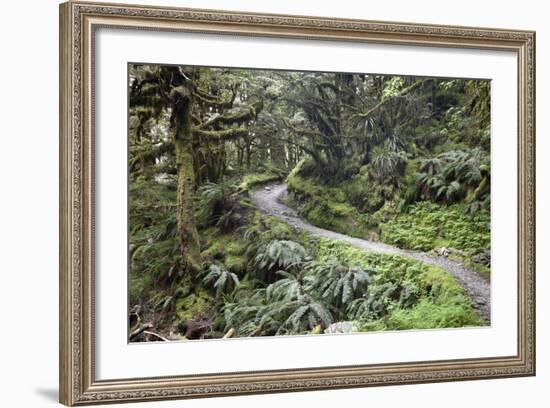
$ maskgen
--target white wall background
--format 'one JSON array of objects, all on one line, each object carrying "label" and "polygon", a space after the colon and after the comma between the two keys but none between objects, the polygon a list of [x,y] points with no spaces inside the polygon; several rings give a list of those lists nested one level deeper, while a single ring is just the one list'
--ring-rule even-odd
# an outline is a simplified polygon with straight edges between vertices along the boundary
[{"label": "white wall background", "polygon": [[[40,407],[57,405],[58,350],[57,263],[58,239],[57,227],[58,115],[58,0],[27,0],[18,2],[6,2],[2,7],[0,30],[0,342],[1,405]],[[550,72],[550,27],[544,2],[533,0],[518,2],[465,0],[444,3],[434,0],[393,0],[366,2],[350,0],[327,1],[315,0],[279,0],[273,3],[249,0],[150,0],[158,4],[235,10],[463,25],[526,29],[537,30],[537,103],[538,245],[537,276],[538,376],[533,378],[480,381],[239,397],[135,404],[131,406],[188,407],[253,407],[308,406],[327,407],[345,404],[352,406],[462,407],[467,406],[546,407],[547,386],[550,382],[550,360],[547,348],[550,343],[550,328],[544,312],[550,309],[550,296],[544,296],[543,290],[549,286],[550,253],[544,250],[550,243],[550,218],[545,210],[550,204],[550,190],[543,176],[550,173],[550,162],[543,155],[550,147],[546,134],[550,132],[549,116],[543,113],[550,111],[550,97],[544,91],[549,89],[546,72]]]}]

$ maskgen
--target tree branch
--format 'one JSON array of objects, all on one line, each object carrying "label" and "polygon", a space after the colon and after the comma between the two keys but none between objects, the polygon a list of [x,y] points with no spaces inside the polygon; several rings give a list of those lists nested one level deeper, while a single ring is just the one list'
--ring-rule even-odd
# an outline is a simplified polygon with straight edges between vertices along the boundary
[{"label": "tree branch", "polygon": [[225,115],[220,115],[214,116],[205,122],[198,126],[198,128],[203,129],[207,127],[215,127],[220,124],[226,124],[226,125],[235,123],[239,124],[245,122],[254,118],[256,114],[256,110],[254,106],[248,104],[247,107],[241,111],[233,114],[229,113]]},{"label": "tree branch", "polygon": [[397,94],[393,96],[384,98],[377,104],[366,112],[355,115],[364,119],[369,116],[374,112],[380,108],[389,101],[403,96],[415,89],[427,81],[427,79],[423,79],[414,83],[407,87]]},{"label": "tree branch", "polygon": [[143,332],[153,327],[153,324],[151,323],[146,323],[144,324],[143,324],[134,330],[129,334],[129,340],[131,340],[133,339]]},{"label": "tree branch", "polygon": [[207,138],[214,139],[220,141],[233,140],[240,137],[246,136],[248,133],[248,129],[240,127],[236,128],[231,128],[223,130],[213,131],[204,130],[199,128],[193,128],[193,132],[202,137]]},{"label": "tree branch", "polygon": [[144,330],[143,333],[149,335],[150,335],[159,339],[162,341],[169,341],[168,339],[164,337],[159,334],[152,331]]}]

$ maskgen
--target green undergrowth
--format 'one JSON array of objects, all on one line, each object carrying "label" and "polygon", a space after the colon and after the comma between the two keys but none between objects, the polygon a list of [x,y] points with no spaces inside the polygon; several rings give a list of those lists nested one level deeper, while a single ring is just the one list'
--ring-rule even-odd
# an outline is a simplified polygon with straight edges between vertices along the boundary
[{"label": "green undergrowth", "polygon": [[367,218],[363,215],[348,201],[345,191],[338,187],[329,187],[316,182],[312,179],[301,177],[296,172],[292,172],[286,179],[289,193],[289,199],[293,205],[297,208],[301,215],[313,224],[317,226],[360,238],[372,238],[372,232],[368,231]]},{"label": "green undergrowth", "polygon": [[[482,325],[482,320],[474,309],[468,296],[452,275],[440,268],[398,256],[368,252],[334,240],[320,239],[317,248],[317,256],[321,259],[338,258],[352,264],[357,264],[374,270],[373,282],[364,296],[365,303],[380,302],[379,307],[370,308],[379,312],[356,316],[360,331],[461,327]],[[405,300],[409,297],[408,308]]]},{"label": "green undergrowth", "polygon": [[468,267],[474,269],[487,279],[490,279],[490,257],[484,262],[475,261],[484,253],[490,253],[491,238],[490,231],[490,213],[485,210],[472,215],[465,212],[463,205],[455,204],[447,206],[424,201],[416,203],[407,213],[400,213],[380,225],[380,237],[381,241],[403,248],[424,251],[431,251],[444,248],[451,253],[447,256],[462,262]]},{"label": "green undergrowth", "polygon": [[427,251],[439,247],[448,247],[460,250],[471,250],[486,249],[490,247],[490,213],[482,212],[472,215],[466,214],[461,206],[457,204],[445,206],[428,202],[418,202],[405,214],[400,214],[380,226],[381,232],[381,239],[385,242],[404,248]]},{"label": "green undergrowth", "polygon": [[[479,326],[482,322],[463,289],[450,274],[439,268],[403,257],[365,251],[335,240],[318,238],[258,211],[244,211],[240,226],[228,230],[217,222],[199,228],[201,256],[204,268],[189,285],[177,278],[179,261],[175,237],[176,220],[144,226],[134,236],[132,256],[134,272],[130,274],[130,294],[135,304],[142,298],[161,319],[161,329],[166,333],[189,322],[212,321],[207,338],[219,338],[233,328],[236,336],[320,333],[333,322],[352,321],[357,331],[395,330]],[[332,214],[340,214],[341,231],[350,235],[350,218],[359,217],[357,209],[346,203],[347,195],[335,187],[316,189],[315,184],[302,180],[301,190],[330,200]],[[151,215],[170,219],[169,212]],[[152,273],[141,274],[142,269]]]},{"label": "green undergrowth", "polygon": [[222,262],[228,270],[242,276],[246,273],[246,260],[245,256],[246,248],[246,244],[243,240],[241,234],[235,233],[223,233],[218,227],[211,227],[200,232],[203,249],[201,253],[201,258],[206,265],[216,261]]},{"label": "green undergrowth", "polygon": [[136,177],[130,185],[130,204],[129,218],[131,229],[129,235],[129,292],[130,304],[134,305],[156,296],[169,286],[170,275],[178,273],[179,256],[174,240],[176,235],[176,217],[174,213],[174,206],[176,194],[176,189],[174,181],[169,179],[161,183],[142,177]]}]

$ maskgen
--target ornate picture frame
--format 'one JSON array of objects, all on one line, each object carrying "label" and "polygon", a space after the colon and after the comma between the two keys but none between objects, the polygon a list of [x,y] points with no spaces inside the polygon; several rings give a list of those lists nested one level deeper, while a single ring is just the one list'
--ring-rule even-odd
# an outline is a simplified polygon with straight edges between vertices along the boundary
[{"label": "ornate picture frame", "polygon": [[[535,375],[535,32],[525,31],[353,20],[129,5],[106,4],[71,1],[60,5],[60,305],[60,402],[69,406],[94,403],[123,402],[343,388],[353,387],[528,376]],[[517,56],[517,193],[517,353],[512,355],[378,364],[367,364],[185,375],[174,376],[103,379],[96,378],[95,313],[96,298],[95,203],[96,180],[95,175],[95,33],[101,28],[128,30],[212,34],[246,37],[311,40],[405,46],[422,46],[511,52]]]}]

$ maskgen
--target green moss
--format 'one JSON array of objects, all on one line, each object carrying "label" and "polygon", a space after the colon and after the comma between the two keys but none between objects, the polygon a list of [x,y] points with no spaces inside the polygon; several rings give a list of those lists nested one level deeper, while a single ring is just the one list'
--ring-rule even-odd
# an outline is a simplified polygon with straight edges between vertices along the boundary
[{"label": "green moss", "polygon": [[235,239],[227,245],[227,253],[231,255],[236,255],[234,256],[243,255],[246,251],[246,245],[243,241],[237,240]]},{"label": "green moss", "polygon": [[228,234],[221,232],[219,228],[215,227],[211,227],[201,231],[200,232],[201,239],[203,243],[201,255],[204,262],[211,262],[215,260],[223,261],[227,255],[242,255],[246,249],[245,243],[240,240],[240,236],[235,233],[230,233]]},{"label": "green moss", "polygon": [[301,232],[296,230],[288,224],[275,217],[267,216],[260,212],[256,211],[250,221],[248,228],[248,232],[256,231],[255,235],[264,242],[266,242],[275,239],[283,239],[292,240],[299,236],[304,236]]},{"label": "green moss", "polygon": [[215,299],[204,289],[200,288],[195,291],[195,292],[183,297],[181,297],[176,300],[176,320],[179,322],[184,322],[188,320],[203,318],[215,307]]},{"label": "green moss", "polygon": [[201,253],[201,257],[204,262],[209,263],[213,262],[215,260],[223,260],[225,257],[225,251],[226,243],[222,241],[217,241],[219,242],[214,241],[205,249]]},{"label": "green moss", "polygon": [[227,234],[222,233],[218,228],[212,227],[201,232],[201,236],[204,242],[204,248],[201,254],[203,261],[208,262],[219,261],[223,262],[226,268],[230,271],[242,276],[246,271],[246,266],[247,262],[245,256],[247,245],[241,238],[240,234],[233,233]]},{"label": "green moss", "polygon": [[282,180],[282,175],[277,173],[273,173],[267,172],[269,173],[254,173],[248,174],[244,176],[242,181],[239,186],[239,189],[243,191],[247,191],[261,185],[273,182]]},{"label": "green moss", "polygon": [[225,267],[231,272],[235,273],[240,276],[244,275],[246,272],[247,262],[244,256],[227,255],[224,263]]},{"label": "green moss", "polygon": [[372,214],[381,208],[386,202],[390,202],[393,198],[394,194],[394,186],[390,183],[381,183],[375,180],[371,173],[370,164],[362,167],[360,173],[353,176],[351,179],[344,182],[339,186],[345,193],[346,202],[348,202],[360,212]]},{"label": "green moss", "polygon": [[[340,241],[322,238],[317,242],[317,259],[324,261],[334,257],[340,260],[340,261],[349,265],[358,265],[370,269],[376,270],[375,281],[381,282],[392,281],[400,282],[412,278],[416,278],[427,268],[434,268],[421,262],[395,255],[387,255],[363,250]],[[447,273],[441,270],[445,274]]]},{"label": "green moss", "polygon": [[286,180],[288,188],[290,194],[289,198],[304,217],[314,225],[353,236],[364,238],[369,238],[371,234],[367,227],[367,218],[356,209],[347,199],[345,191],[338,187],[331,187],[320,184],[312,180],[301,177],[295,173],[291,173]]}]

